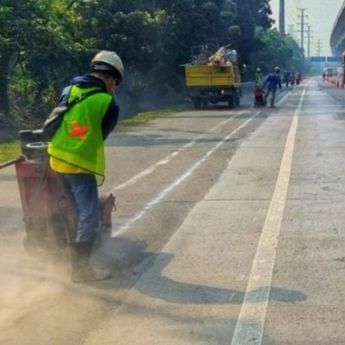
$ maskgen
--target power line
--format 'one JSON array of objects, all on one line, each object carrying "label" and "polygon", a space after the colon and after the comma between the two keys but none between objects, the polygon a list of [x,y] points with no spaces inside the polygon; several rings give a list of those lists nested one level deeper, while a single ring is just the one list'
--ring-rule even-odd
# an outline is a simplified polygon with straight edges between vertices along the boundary
[{"label": "power line", "polygon": [[305,8],[300,8],[299,10],[301,14],[297,17],[300,18],[300,22],[297,24],[300,26],[300,30],[297,31],[300,32],[301,46],[302,50],[304,50],[304,36],[306,32],[306,30],[305,28],[307,24],[306,25],[306,21],[305,21],[308,16],[304,13],[308,10]]},{"label": "power line", "polygon": [[312,32],[311,27],[309,24],[307,27],[306,33],[307,31],[307,39],[308,45],[307,56],[310,57],[311,53],[310,55],[311,49],[310,49],[311,47],[311,41],[313,37],[312,36]]},{"label": "power line", "polygon": [[317,51],[317,56],[321,56],[322,42],[320,38],[319,40],[318,38],[316,47]]}]

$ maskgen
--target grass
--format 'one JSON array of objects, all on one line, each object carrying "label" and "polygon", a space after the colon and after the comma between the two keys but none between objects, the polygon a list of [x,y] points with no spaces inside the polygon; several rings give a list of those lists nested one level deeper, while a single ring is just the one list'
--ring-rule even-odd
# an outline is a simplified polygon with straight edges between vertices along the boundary
[{"label": "grass", "polygon": [[123,120],[119,122],[119,127],[125,127],[141,125],[146,123],[152,120],[170,115],[171,114],[183,111],[188,109],[188,105],[179,105],[181,106],[177,106],[165,109],[158,110],[140,113],[139,113],[135,116],[129,119]]},{"label": "grass", "polygon": [[3,143],[5,144],[0,144],[0,162],[3,162],[17,158],[21,153],[20,141],[13,141],[13,142]]},{"label": "grass", "polygon": [[[189,109],[188,105],[182,105],[173,107],[159,110],[140,113],[133,117],[129,119],[123,120],[119,122],[118,127],[125,127],[141,125],[155,119],[164,117],[174,113],[180,112]],[[20,141],[12,141],[4,144],[0,144],[0,163],[17,158],[21,153]]]}]

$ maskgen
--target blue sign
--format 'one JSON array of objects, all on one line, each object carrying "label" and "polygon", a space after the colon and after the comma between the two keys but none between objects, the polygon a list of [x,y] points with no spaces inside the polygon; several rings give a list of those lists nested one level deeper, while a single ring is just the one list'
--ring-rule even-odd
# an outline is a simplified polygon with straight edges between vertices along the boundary
[{"label": "blue sign", "polygon": [[313,56],[315,57],[310,57],[310,62],[323,63],[327,62],[326,61],[326,57],[324,55],[323,57],[319,56]]},{"label": "blue sign", "polygon": [[313,56],[309,58],[310,62],[319,63],[324,63],[339,62],[339,64],[342,60],[341,56]]},{"label": "blue sign", "polygon": [[331,56],[327,57],[327,62],[340,62],[342,61],[341,56]]}]

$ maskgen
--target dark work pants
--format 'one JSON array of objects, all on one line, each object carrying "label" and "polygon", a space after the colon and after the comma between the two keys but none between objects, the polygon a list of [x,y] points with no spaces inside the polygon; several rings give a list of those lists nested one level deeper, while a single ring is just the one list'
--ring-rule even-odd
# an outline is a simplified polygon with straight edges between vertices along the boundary
[{"label": "dark work pants", "polygon": [[61,176],[67,192],[68,193],[77,216],[77,228],[76,237],[72,243],[77,246],[79,245],[90,244],[94,242],[98,229],[100,220],[100,214],[97,183],[94,174],[62,174],[58,174]]}]

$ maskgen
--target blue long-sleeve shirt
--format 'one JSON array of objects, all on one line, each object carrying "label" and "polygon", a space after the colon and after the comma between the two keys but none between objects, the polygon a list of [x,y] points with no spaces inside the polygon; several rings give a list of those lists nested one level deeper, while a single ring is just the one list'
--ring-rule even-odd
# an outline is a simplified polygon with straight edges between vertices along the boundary
[{"label": "blue long-sleeve shirt", "polygon": [[281,79],[279,74],[277,73],[270,73],[266,79],[264,83],[264,86],[267,86],[269,90],[277,90],[277,87],[281,88]]}]

